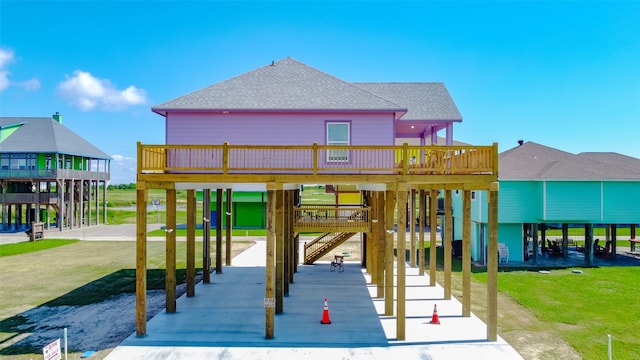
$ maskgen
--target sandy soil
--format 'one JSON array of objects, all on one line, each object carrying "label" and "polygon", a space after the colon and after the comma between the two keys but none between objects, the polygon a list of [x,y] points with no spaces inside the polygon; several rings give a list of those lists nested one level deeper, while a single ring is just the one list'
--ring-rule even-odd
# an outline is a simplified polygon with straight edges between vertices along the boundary
[{"label": "sandy soil", "polygon": [[[53,307],[43,306],[32,309],[22,314],[28,321],[21,328],[31,330],[10,343],[13,344],[41,347],[55,338],[63,339],[65,327],[67,330],[67,343],[69,348],[81,350],[78,354],[70,354],[69,359],[78,359],[83,352],[92,350],[97,352],[90,359],[102,359],[126,338],[135,332],[135,293],[124,293],[101,302],[84,306],[59,306]],[[147,316],[149,320],[164,309],[165,295],[163,290],[154,290],[147,293]],[[177,287],[177,296],[182,295],[185,291],[185,284]]]}]

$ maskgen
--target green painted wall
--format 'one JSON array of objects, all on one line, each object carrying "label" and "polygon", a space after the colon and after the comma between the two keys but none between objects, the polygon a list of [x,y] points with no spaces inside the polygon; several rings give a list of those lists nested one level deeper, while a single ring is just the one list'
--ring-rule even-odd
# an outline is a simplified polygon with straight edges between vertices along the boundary
[{"label": "green painted wall", "polygon": [[266,204],[256,203],[240,202],[238,203],[234,203],[234,213],[239,215],[235,217],[233,226],[237,228],[258,228],[262,229],[266,228],[266,223],[264,218],[266,210]]},{"label": "green painted wall", "polygon": [[[266,193],[260,192],[245,192],[239,191],[232,193],[232,227],[237,228],[258,228],[262,229],[266,228],[265,213],[266,215]],[[214,189],[211,195],[211,211],[216,212],[216,193]],[[202,201],[202,192],[198,191],[196,196],[198,201]],[[226,216],[222,216],[222,220],[223,226],[226,226]],[[226,201],[223,201],[222,208],[224,213],[226,210]],[[223,192],[224,199],[226,199],[226,193]],[[211,223],[215,223],[214,218]]]},{"label": "green painted wall", "polygon": [[23,123],[19,123],[21,124],[15,124],[2,127],[0,127],[0,142],[4,141],[7,138],[23,125]]}]

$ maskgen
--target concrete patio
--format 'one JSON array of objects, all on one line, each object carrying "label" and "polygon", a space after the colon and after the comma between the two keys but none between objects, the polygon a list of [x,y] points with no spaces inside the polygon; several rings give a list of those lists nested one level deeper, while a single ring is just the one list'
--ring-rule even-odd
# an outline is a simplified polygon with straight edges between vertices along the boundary
[{"label": "concrete patio", "polygon": [[[147,323],[147,336],[137,337],[134,333],[112,352],[106,359],[249,359],[296,358],[387,359],[391,358],[412,359],[522,359],[520,355],[500,337],[496,343],[486,341],[486,325],[475,316],[461,317],[462,305],[456,300],[443,300],[443,289],[439,286],[431,287],[427,276],[419,276],[416,268],[407,268],[406,339],[400,342],[396,338],[396,317],[384,315],[384,300],[375,298],[375,287],[368,284],[368,278],[358,262],[345,263],[345,272],[330,272],[328,263],[299,266],[289,294],[284,301],[284,313],[275,317],[275,338],[268,340],[264,339],[265,327],[264,295],[265,291],[265,241],[258,241],[256,245],[233,259],[233,267],[225,267],[222,274],[212,274],[212,284],[197,284],[195,297],[182,296],[177,302],[177,312],[173,314],[162,312]],[[321,324],[324,297],[328,299],[331,324]],[[441,325],[430,324],[436,303]]]}]

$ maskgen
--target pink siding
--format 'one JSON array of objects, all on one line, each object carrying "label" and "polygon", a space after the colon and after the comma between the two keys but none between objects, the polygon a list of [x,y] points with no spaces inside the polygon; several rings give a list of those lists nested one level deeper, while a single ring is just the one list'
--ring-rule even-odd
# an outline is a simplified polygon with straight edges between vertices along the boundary
[{"label": "pink siding", "polygon": [[393,113],[284,113],[201,113],[173,112],[166,115],[166,144],[221,144],[226,141],[234,145],[309,145],[315,142],[321,145],[325,144],[326,135],[325,125],[326,121],[351,121],[351,145],[394,145],[394,122]]}]

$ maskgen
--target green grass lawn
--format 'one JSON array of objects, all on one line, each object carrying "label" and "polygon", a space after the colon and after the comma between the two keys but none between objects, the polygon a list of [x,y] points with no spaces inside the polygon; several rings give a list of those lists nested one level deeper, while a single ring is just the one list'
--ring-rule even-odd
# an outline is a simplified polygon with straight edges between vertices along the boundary
[{"label": "green grass lawn", "polygon": [[[607,359],[607,334],[612,336],[613,359],[637,359],[640,347],[640,339],[637,335],[640,322],[640,308],[636,305],[640,296],[640,267],[620,267],[582,268],[551,270],[549,274],[542,274],[536,271],[507,271],[498,273],[498,286],[500,292],[509,296],[535,315],[542,323],[543,327],[540,331],[553,331],[576,350],[583,359]],[[484,269],[474,267],[472,271],[472,282],[486,284],[487,275]],[[451,263],[454,276],[461,276],[461,260],[454,258]],[[443,269],[443,247],[437,248],[439,270]],[[521,324],[498,324],[516,330]],[[425,263],[428,264],[429,247],[425,251]],[[581,270],[583,274],[574,274],[571,270]]]},{"label": "green grass lawn", "polygon": [[25,242],[10,244],[4,244],[0,245],[0,257],[7,256],[15,255],[34,252],[48,249],[71,244],[78,242],[80,240],[61,240],[45,239],[32,242]]},{"label": "green grass lawn", "polygon": [[[574,348],[585,359],[607,359],[607,334],[612,336],[613,359],[638,359],[640,340],[638,336],[640,321],[640,308],[636,305],[640,297],[640,275],[638,267],[602,267],[581,269],[583,274],[573,274],[570,269],[552,270],[549,275],[526,271],[502,272],[498,274],[498,286],[500,291],[506,293],[532,312],[540,319]],[[486,282],[486,273],[476,273],[471,276],[477,281]]]}]

